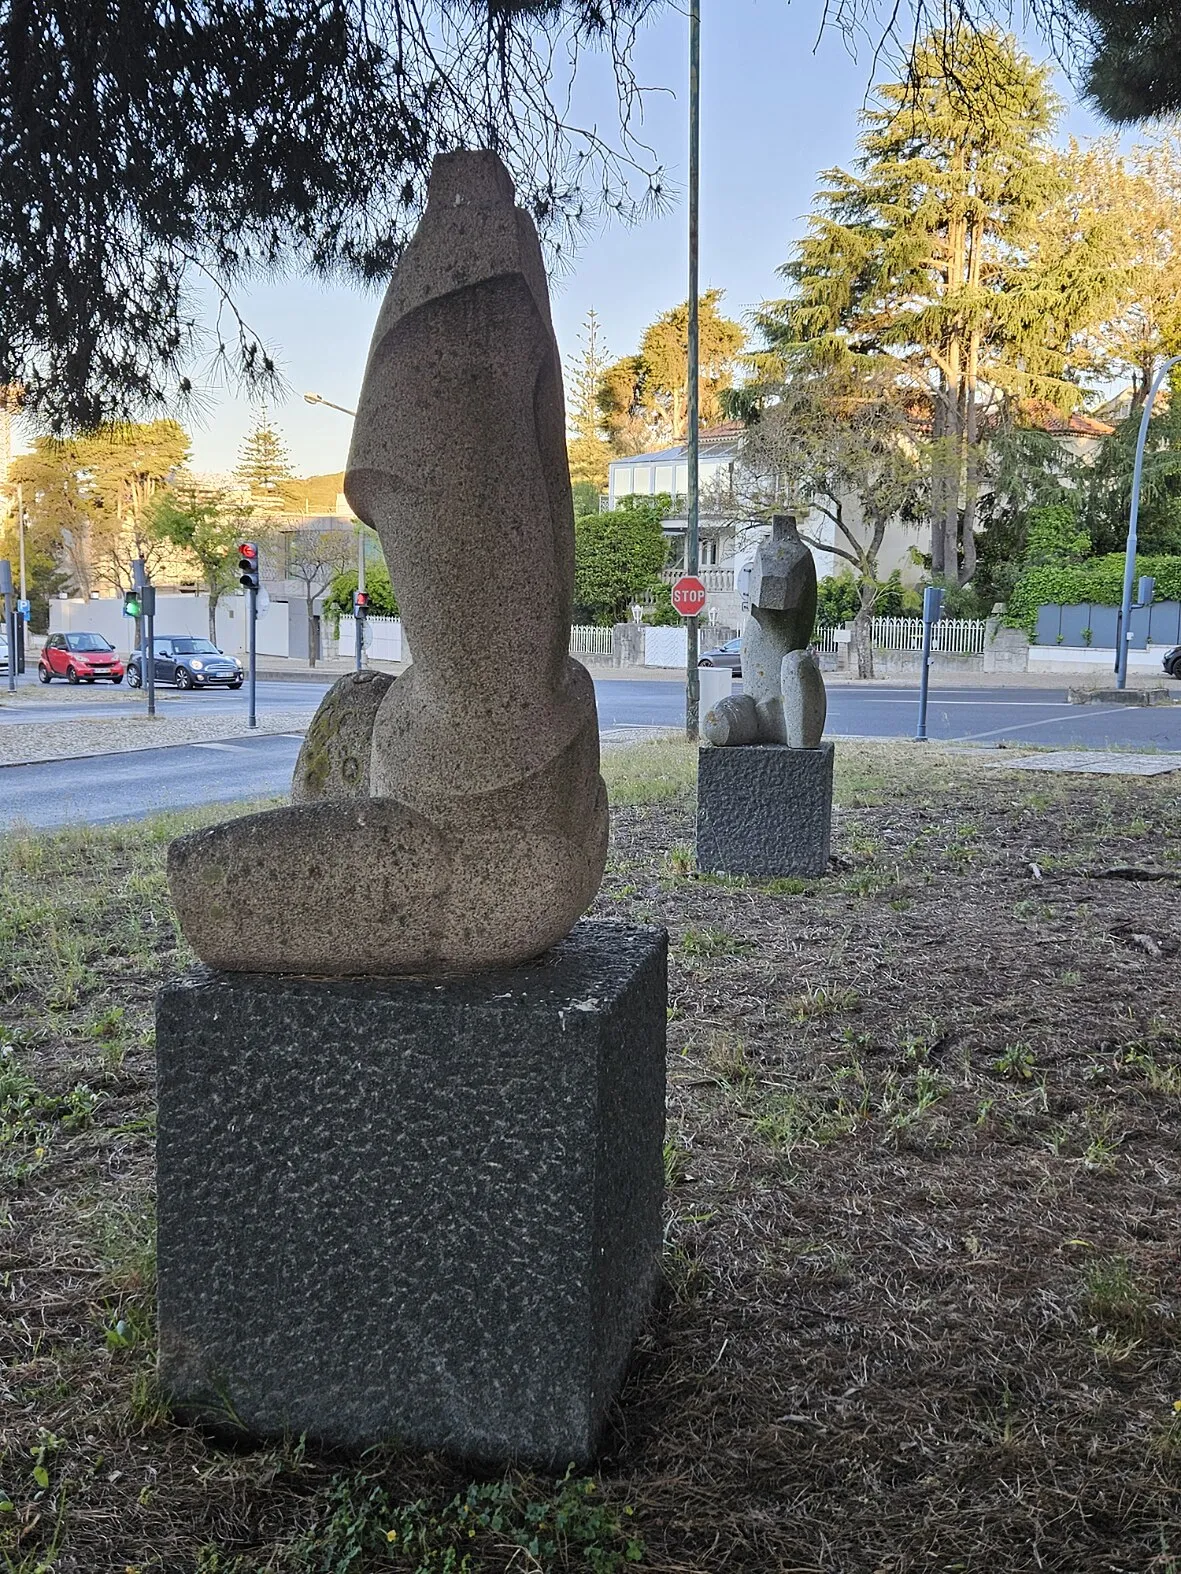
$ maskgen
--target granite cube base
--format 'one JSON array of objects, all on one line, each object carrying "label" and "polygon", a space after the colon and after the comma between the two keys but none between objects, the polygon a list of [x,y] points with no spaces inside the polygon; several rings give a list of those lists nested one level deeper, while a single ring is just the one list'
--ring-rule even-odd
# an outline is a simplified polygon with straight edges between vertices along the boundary
[{"label": "granite cube base", "polygon": [[813,749],[797,749],[779,745],[707,747],[698,751],[697,864],[702,872],[762,876],[819,876],[826,872],[830,857],[834,748],[830,742]]},{"label": "granite cube base", "polygon": [[582,921],[565,941],[531,965],[462,979],[327,980],[195,970],[159,995],[158,1241],[160,1378],[179,1416],[264,1437],[292,1434],[351,1448],[393,1441],[497,1463],[516,1459],[560,1468],[591,1459],[658,1281],[662,1234],[667,938],[663,930]]}]

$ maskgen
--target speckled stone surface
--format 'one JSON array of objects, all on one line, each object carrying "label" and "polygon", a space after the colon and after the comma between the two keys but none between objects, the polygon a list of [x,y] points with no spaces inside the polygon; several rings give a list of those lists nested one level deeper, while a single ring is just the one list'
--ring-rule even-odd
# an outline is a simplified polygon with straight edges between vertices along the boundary
[{"label": "speckled stone surface", "polygon": [[[194,953],[219,970],[275,973],[444,975],[516,964],[540,955],[567,933],[596,896],[607,856],[608,816],[592,679],[568,654],[574,586],[574,532],[561,370],[540,243],[501,160],[491,151],[461,151],[435,159],[423,218],[402,255],[378,315],[358,403],[344,485],[357,516],[378,531],[414,661],[380,698],[361,686],[337,689],[311,731],[297,771],[292,806],[209,826],[172,844],[167,871],[177,916]],[[355,920],[356,894],[367,884],[381,887],[361,926]],[[362,777],[358,750],[370,738],[364,792],[337,791]],[[322,745],[333,726],[342,734],[333,756]]]},{"label": "speckled stone surface", "polygon": [[370,766],[374,720],[381,703],[397,678],[380,670],[369,669],[343,675],[328,690],[307,730],[293,773],[291,797],[293,804],[339,798],[368,798],[370,794]]},{"label": "speckled stone surface", "polygon": [[775,745],[751,745],[739,748],[703,748],[699,753],[697,825],[697,865],[702,872],[767,876],[819,876],[827,871],[830,849],[834,751],[832,743],[799,750]]},{"label": "speckled stone surface", "polygon": [[456,979],[339,980],[215,973],[201,967],[161,992],[157,1008],[160,1376],[181,1415],[272,1437],[286,1432],[355,1448],[391,1439],[497,1463],[518,1459],[560,1467],[591,1458],[659,1275],[663,1165],[667,935],[660,930],[585,921],[543,958],[515,969]]}]

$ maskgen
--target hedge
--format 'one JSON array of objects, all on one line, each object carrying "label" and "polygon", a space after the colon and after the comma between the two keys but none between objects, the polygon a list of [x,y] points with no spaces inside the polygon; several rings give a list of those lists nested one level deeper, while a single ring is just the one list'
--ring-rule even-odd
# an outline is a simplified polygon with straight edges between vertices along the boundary
[{"label": "hedge", "polygon": [[[1033,638],[1035,631],[1039,606],[1090,604],[1117,606],[1121,605],[1125,559],[1123,552],[1092,558],[1076,563],[1054,563],[1028,567],[1019,577],[1008,604],[1005,621],[1009,626],[1022,629]],[[1150,575],[1156,580],[1155,595],[1156,600],[1181,600],[1181,555],[1137,557],[1137,575]]]}]

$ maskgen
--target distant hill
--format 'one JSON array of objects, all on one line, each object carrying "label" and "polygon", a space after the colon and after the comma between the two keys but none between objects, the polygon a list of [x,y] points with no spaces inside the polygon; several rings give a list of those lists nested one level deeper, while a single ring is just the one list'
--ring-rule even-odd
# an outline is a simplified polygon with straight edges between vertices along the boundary
[{"label": "distant hill", "polygon": [[344,471],[333,473],[286,480],[279,483],[279,490],[289,512],[313,515],[330,515],[335,512],[337,496],[343,489]]}]

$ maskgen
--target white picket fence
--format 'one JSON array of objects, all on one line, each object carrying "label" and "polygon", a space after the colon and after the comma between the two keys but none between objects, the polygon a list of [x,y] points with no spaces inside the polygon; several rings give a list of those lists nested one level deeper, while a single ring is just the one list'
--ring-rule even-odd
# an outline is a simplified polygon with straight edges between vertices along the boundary
[{"label": "white picket fence", "polygon": [[[404,645],[401,619],[370,615],[366,620],[366,653],[373,660],[399,662],[410,657]],[[351,659],[355,650],[355,622],[352,616],[341,616],[338,643],[338,655]]]},{"label": "white picket fence", "polygon": [[613,648],[613,632],[610,626],[572,625],[570,632],[569,652],[573,656],[600,656],[611,657]]},{"label": "white picket fence", "polygon": [[[940,619],[934,624],[932,634],[932,650],[941,653],[965,655],[980,655],[984,652],[986,623],[984,619]],[[872,621],[871,638],[874,648],[887,651],[921,651],[923,623],[920,617],[874,617]]]}]

